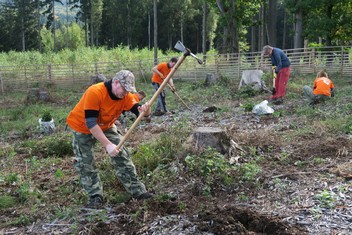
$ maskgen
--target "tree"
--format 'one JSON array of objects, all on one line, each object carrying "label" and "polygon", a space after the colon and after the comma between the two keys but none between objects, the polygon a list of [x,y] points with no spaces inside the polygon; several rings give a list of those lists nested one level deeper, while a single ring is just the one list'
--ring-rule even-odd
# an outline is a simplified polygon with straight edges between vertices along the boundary
[{"label": "tree", "polygon": [[261,0],[246,1],[244,0],[216,0],[217,5],[220,12],[219,26],[217,34],[217,40],[216,44],[220,52],[225,53],[236,53],[240,51],[240,41],[245,41],[245,37],[247,32],[247,28],[253,24],[252,19],[257,13],[261,3]]}]

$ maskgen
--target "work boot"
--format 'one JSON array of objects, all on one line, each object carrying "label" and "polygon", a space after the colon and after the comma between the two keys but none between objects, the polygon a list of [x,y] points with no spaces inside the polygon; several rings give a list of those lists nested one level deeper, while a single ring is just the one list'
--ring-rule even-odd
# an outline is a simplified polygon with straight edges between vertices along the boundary
[{"label": "work boot", "polygon": [[138,196],[133,197],[134,199],[141,200],[145,200],[149,199],[153,197],[153,194],[149,193],[150,192],[146,192]]},{"label": "work boot", "polygon": [[272,103],[275,105],[278,105],[283,104],[283,98],[280,97],[280,98],[275,99]]},{"label": "work boot", "polygon": [[156,111],[152,114],[155,116],[161,116],[165,114],[165,112],[158,110],[159,111]]},{"label": "work boot", "polygon": [[92,195],[94,196],[90,196],[89,199],[88,204],[86,206],[89,208],[95,209],[99,209],[102,208],[103,204],[103,197],[100,195]]}]

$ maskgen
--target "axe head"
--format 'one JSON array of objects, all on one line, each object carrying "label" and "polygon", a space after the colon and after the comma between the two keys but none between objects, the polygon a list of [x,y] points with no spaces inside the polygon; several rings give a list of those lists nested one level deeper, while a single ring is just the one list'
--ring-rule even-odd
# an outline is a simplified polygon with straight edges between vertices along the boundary
[{"label": "axe head", "polygon": [[186,47],[183,45],[181,41],[179,41],[175,44],[174,48],[179,51],[184,52],[186,51]]}]

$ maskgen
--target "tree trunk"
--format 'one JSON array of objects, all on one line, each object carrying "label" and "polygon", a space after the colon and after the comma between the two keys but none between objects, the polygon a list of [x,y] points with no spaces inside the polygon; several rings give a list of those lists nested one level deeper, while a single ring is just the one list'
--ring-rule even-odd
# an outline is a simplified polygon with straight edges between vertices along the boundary
[{"label": "tree trunk", "polygon": [[263,3],[260,10],[260,20],[262,23],[259,28],[259,36],[258,45],[260,49],[263,48],[264,45],[267,44],[265,38],[265,26],[266,22],[265,21],[265,7]]},{"label": "tree trunk", "polygon": [[277,0],[269,0],[268,14],[268,33],[269,37],[268,44],[271,45],[277,46],[277,24]]},{"label": "tree trunk", "polygon": [[158,47],[158,43],[157,38],[158,34],[157,29],[158,31],[157,22],[157,0],[154,0],[154,64],[157,65],[158,63],[158,57],[157,53]]},{"label": "tree trunk", "polygon": [[56,51],[56,24],[55,9],[55,1],[53,0],[52,5],[53,3],[53,49],[55,53]]},{"label": "tree trunk", "polygon": [[148,0],[148,50],[150,50],[151,46],[151,20],[150,5],[150,0]]},{"label": "tree trunk", "polygon": [[94,25],[93,14],[93,5],[91,0],[90,2],[90,45],[93,46],[94,46],[94,27],[93,23]]},{"label": "tree trunk", "polygon": [[287,18],[287,14],[285,10],[284,13],[284,19],[283,28],[283,32],[282,47],[283,49],[286,48],[286,30]]},{"label": "tree trunk", "polygon": [[295,27],[294,46],[295,50],[297,48],[302,48],[302,36],[303,24],[302,26],[303,20],[303,11],[301,8],[295,15]]},{"label": "tree trunk", "polygon": [[207,6],[205,1],[204,1],[203,5],[203,9],[202,26],[202,49],[203,59],[203,63],[206,63],[206,16]]},{"label": "tree trunk", "polygon": [[180,31],[181,37],[181,42],[184,42],[184,38],[183,31],[184,31],[183,26],[183,20],[184,16],[182,12],[181,14],[180,25],[180,29],[181,33]]},{"label": "tree trunk", "polygon": [[25,33],[24,24],[24,20],[22,16],[21,19],[21,24],[22,38],[22,51],[25,51],[26,50],[25,41]]}]

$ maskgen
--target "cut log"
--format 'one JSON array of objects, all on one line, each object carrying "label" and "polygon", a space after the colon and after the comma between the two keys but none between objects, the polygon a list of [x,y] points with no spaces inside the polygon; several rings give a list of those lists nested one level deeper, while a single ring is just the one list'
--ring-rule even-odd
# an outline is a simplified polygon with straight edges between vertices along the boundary
[{"label": "cut log", "polygon": [[200,127],[196,129],[195,129],[193,134],[193,138],[194,144],[196,151],[200,151],[209,147],[211,147],[215,149],[221,153],[224,154],[228,153],[228,151],[230,144],[230,139],[227,135],[224,129],[220,128],[208,127]]}]

